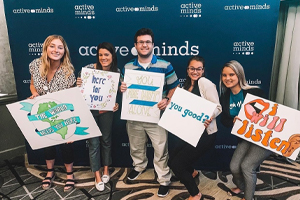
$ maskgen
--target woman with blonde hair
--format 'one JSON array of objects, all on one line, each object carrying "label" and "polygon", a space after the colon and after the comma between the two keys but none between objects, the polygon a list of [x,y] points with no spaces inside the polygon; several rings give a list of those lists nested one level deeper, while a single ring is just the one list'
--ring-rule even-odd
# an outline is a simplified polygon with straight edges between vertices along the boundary
[{"label": "woman with blonde hair", "polygon": [[[29,98],[31,99],[44,94],[55,92],[73,87],[76,81],[74,73],[74,68],[70,60],[69,51],[66,43],[62,36],[58,35],[51,35],[46,38],[43,44],[43,49],[42,56],[34,60],[29,64],[29,68],[31,76],[30,90],[32,94]],[[64,190],[66,193],[74,189],[74,185],[73,166],[74,158],[73,153],[72,144],[65,144],[67,143],[59,145],[61,150],[63,159],[67,174],[67,178]],[[42,188],[45,190],[49,189],[55,177],[54,168],[55,159],[56,155],[56,146],[53,146],[44,148],[46,162],[47,168],[47,174],[45,178],[42,183]]]},{"label": "woman with blonde hair", "polygon": [[[263,91],[256,86],[251,86],[247,84],[243,67],[239,62],[232,60],[224,65],[221,71],[220,82],[220,90],[221,94],[220,101],[223,111],[221,114],[221,123],[227,127],[233,127],[236,120],[241,120],[237,117],[245,97],[247,93],[262,97],[265,96]],[[237,147],[233,155],[229,166],[233,176],[233,182],[238,187],[227,190],[227,194],[230,196],[236,196],[243,192],[244,192],[244,196],[243,200],[252,200],[254,195],[257,177],[256,176],[256,169],[272,152],[257,145],[240,138]]]}]

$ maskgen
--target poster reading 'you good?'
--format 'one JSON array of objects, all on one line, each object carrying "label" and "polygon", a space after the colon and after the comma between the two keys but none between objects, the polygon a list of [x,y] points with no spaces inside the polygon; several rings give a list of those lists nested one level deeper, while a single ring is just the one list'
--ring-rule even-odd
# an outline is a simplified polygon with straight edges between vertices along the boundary
[{"label": "poster reading 'you good?'", "polygon": [[210,119],[217,105],[203,98],[193,94],[192,93],[177,87],[171,99],[171,101],[165,110],[158,124],[159,125],[178,137],[195,147],[197,144],[205,129],[204,124],[205,120]]},{"label": "poster reading 'you good?'", "polygon": [[75,88],[68,89],[48,94],[31,99],[26,99],[26,100],[7,105],[7,107],[23,134],[33,150],[64,143],[86,139],[94,137],[101,136],[101,133],[91,113],[86,105],[79,90],[76,86]]},{"label": "poster reading 'you good?'", "polygon": [[116,96],[118,89],[119,78],[120,74],[118,73],[100,70],[86,68],[82,68],[81,74],[82,84],[80,88],[82,95],[85,100],[86,104],[88,105],[91,110],[105,110],[112,111],[116,101]]},{"label": "poster reading 'you good?'", "polygon": [[158,123],[160,116],[160,111],[156,105],[162,100],[162,93],[164,82],[164,73],[159,73],[147,72],[135,70],[130,70],[126,69],[125,72],[124,81],[127,86],[127,90],[123,93],[121,119],[146,122]]},{"label": "poster reading 'you good?'", "polygon": [[262,147],[278,154],[289,158],[295,160],[300,150],[300,134],[299,125],[300,113],[299,111],[277,103],[249,94],[247,94],[238,116],[241,120],[236,121],[232,130],[232,134]]}]

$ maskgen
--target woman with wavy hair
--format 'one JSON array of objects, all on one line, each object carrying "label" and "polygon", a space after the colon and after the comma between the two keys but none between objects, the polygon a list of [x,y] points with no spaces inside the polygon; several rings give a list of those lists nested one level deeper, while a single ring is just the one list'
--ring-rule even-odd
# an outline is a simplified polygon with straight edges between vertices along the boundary
[{"label": "woman with wavy hair", "polygon": [[[102,134],[99,142],[99,137],[91,138],[88,140],[89,146],[90,166],[95,175],[95,186],[98,191],[102,191],[106,188],[104,184],[110,180],[109,169],[108,167],[112,164],[111,151],[112,129],[113,117],[113,112],[118,111],[118,103],[116,103],[112,111],[91,110],[95,120]],[[120,72],[117,66],[117,58],[114,47],[111,43],[103,42],[98,45],[97,50],[97,62],[84,66],[87,68],[96,69],[113,72],[120,73]],[[101,167],[100,160],[100,147],[103,167],[103,173],[102,178],[99,171]],[[76,82],[77,86],[81,86],[82,82],[81,78],[78,77]]]},{"label": "woman with wavy hair", "polygon": [[[236,120],[241,120],[237,117],[242,104],[247,93],[262,97],[265,96],[263,91],[256,86],[251,86],[247,84],[243,67],[238,61],[232,60],[224,65],[221,71],[220,82],[220,89],[221,95],[220,100],[223,110],[221,117],[221,123],[227,127],[233,127]],[[233,182],[238,187],[227,190],[227,194],[230,196],[236,196],[243,192],[244,192],[244,196],[243,200],[252,200],[254,195],[257,177],[256,176],[256,169],[272,152],[257,145],[242,139],[240,139],[232,157],[230,164],[230,169],[233,176]]]},{"label": "woman with wavy hair", "polygon": [[[30,90],[32,95],[29,98],[31,99],[35,97],[49,93],[55,92],[73,87],[76,81],[74,73],[74,68],[70,60],[69,51],[66,43],[62,36],[58,35],[49,35],[46,39],[43,44],[43,49],[42,56],[32,61],[29,66],[31,77]],[[67,177],[66,183],[64,187],[64,191],[68,192],[74,189],[73,163],[74,159],[73,154],[72,144],[65,144],[60,145],[65,167],[66,167]],[[45,178],[42,183],[42,187],[45,191],[50,188],[55,177],[54,166],[56,154],[56,146],[52,146],[44,148],[46,162],[47,168],[47,174]]]}]

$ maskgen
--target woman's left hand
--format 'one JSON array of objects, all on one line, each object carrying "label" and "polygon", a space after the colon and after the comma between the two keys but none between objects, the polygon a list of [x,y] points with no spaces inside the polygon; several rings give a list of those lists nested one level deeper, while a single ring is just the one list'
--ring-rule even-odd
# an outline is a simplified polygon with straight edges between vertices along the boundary
[{"label": "woman's left hand", "polygon": [[116,112],[118,110],[119,106],[118,102],[117,104],[116,102],[115,105],[113,108],[113,112]]},{"label": "woman's left hand", "polygon": [[204,124],[205,128],[207,128],[211,122],[212,120],[212,118],[211,118],[207,120],[205,120]]}]

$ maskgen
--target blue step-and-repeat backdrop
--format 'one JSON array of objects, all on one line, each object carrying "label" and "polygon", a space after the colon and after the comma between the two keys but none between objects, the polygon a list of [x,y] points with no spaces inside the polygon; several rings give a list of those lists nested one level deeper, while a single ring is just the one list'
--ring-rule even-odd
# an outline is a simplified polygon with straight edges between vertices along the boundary
[{"label": "blue step-and-repeat backdrop", "polygon": [[[190,56],[199,54],[206,59],[206,77],[218,85],[220,77],[220,70],[224,63],[233,59],[237,60],[244,66],[247,80],[249,84],[258,85],[268,94],[271,72],[280,0],[159,0],[143,1],[137,0],[117,1],[103,0],[99,1],[85,0],[53,0],[49,1],[23,0],[4,0],[5,12],[7,23],[18,96],[20,100],[27,98],[30,94],[30,75],[28,65],[34,59],[41,56],[43,42],[48,35],[58,34],[64,37],[69,47],[72,61],[77,73],[85,65],[96,62],[96,49],[98,44],[104,41],[110,42],[115,45],[118,58],[119,69],[123,68],[124,64],[136,56],[133,40],[135,32],[139,29],[144,27],[151,28],[155,35],[155,44],[154,53],[173,64],[181,84],[185,79],[187,62]],[[213,149],[203,158],[196,163],[198,169],[225,170],[229,169],[229,163],[237,142],[235,136],[231,136],[230,131],[219,123],[216,143]],[[125,128],[126,121],[120,120],[120,110],[115,114],[113,132],[113,166],[130,167],[132,163],[129,153],[129,146],[127,134]],[[76,158],[75,165],[88,165],[88,152],[85,141],[74,142]],[[27,145],[29,164],[45,164],[42,150],[34,151]],[[172,149],[179,139],[169,133],[169,148]],[[148,146],[149,162],[153,156],[153,150],[150,142]],[[121,95],[119,94],[117,99],[121,104]],[[150,161],[149,166],[153,166]]]}]

